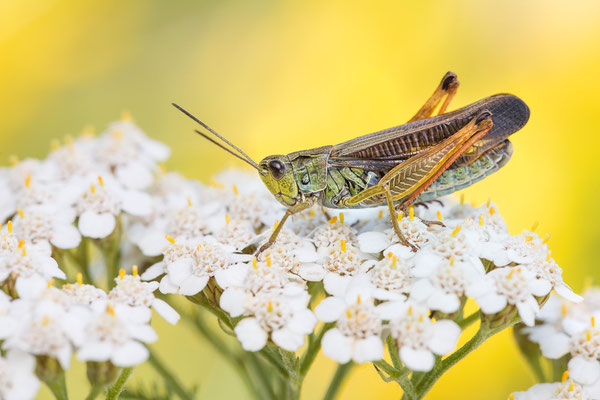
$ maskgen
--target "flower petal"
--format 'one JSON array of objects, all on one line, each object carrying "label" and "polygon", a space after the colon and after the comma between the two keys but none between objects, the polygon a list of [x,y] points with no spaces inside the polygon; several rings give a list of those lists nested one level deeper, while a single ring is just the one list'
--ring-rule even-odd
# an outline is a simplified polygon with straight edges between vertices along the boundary
[{"label": "flower petal", "polygon": [[274,343],[278,346],[285,350],[290,351],[295,351],[299,349],[304,343],[304,334],[298,333],[284,327],[284,328],[272,332],[271,336]]},{"label": "flower petal", "polygon": [[163,260],[152,265],[145,270],[141,275],[141,279],[145,281],[150,281],[156,278],[161,275],[165,272],[164,264]]},{"label": "flower petal", "polygon": [[435,359],[431,351],[423,349],[422,350],[418,350],[405,346],[400,349],[399,354],[401,359],[406,366],[414,371],[420,371],[425,372],[429,371],[433,368]]},{"label": "flower petal", "polygon": [[138,342],[133,340],[126,341],[127,342],[115,349],[114,353],[111,358],[112,363],[117,366],[122,367],[131,367],[140,364],[146,360],[149,355],[149,351],[145,346]]},{"label": "flower petal", "polygon": [[315,313],[318,319],[324,322],[333,322],[338,320],[344,311],[347,306],[344,301],[337,297],[328,297],[323,299],[315,309]]},{"label": "flower petal", "polygon": [[155,298],[152,303],[153,309],[170,324],[175,325],[180,318],[180,315],[167,303],[161,299]]},{"label": "flower petal", "polygon": [[61,224],[55,226],[51,237],[51,243],[56,247],[62,249],[71,249],[77,247],[81,241],[81,235],[77,228],[73,225],[69,224]]},{"label": "flower petal", "polygon": [[382,340],[379,336],[371,336],[364,339],[357,340],[355,343],[353,355],[352,357],[353,361],[360,364],[361,363],[375,361],[383,359],[384,348]]},{"label": "flower petal", "polygon": [[187,279],[192,275],[192,260],[188,258],[181,258],[171,263],[166,266],[168,272],[169,278],[173,284],[180,285]]},{"label": "flower petal", "polygon": [[587,385],[591,384],[597,381],[600,377],[600,363],[596,360],[589,360],[581,356],[575,356],[569,361],[568,366],[569,372],[569,376],[576,381],[582,384]]},{"label": "flower petal", "polygon": [[434,354],[441,355],[446,355],[455,349],[461,332],[460,328],[454,321],[448,320],[439,320],[433,324],[433,334],[430,340],[429,347]]},{"label": "flower petal", "polygon": [[180,283],[179,294],[187,296],[192,296],[198,293],[203,290],[207,283],[208,283],[209,277],[208,275],[200,276],[192,275],[187,277],[184,281]]},{"label": "flower petal", "polygon": [[243,289],[239,288],[227,288],[222,294],[220,298],[220,307],[227,312],[234,318],[239,316],[243,314],[245,310],[244,303],[248,295]]},{"label": "flower petal", "polygon": [[110,213],[97,213],[90,211],[85,211],[80,216],[78,222],[78,228],[83,236],[94,238],[104,238],[110,235],[114,230],[116,223],[114,215]]},{"label": "flower petal", "polygon": [[378,253],[382,251],[391,244],[387,234],[381,232],[375,231],[373,232],[366,232],[358,235],[358,240],[360,251],[366,253]]},{"label": "flower petal", "polygon": [[323,280],[326,272],[322,265],[314,263],[305,263],[301,264],[298,270],[298,275],[304,279],[308,281],[313,281],[315,282]]},{"label": "flower petal", "polygon": [[244,350],[251,351],[259,351],[264,347],[267,341],[268,335],[261,327],[256,319],[257,318],[245,318],[237,324],[234,330]]},{"label": "flower petal", "polygon": [[322,339],[322,350],[325,355],[335,361],[341,364],[345,364],[351,360],[353,344],[353,339],[345,336],[337,328],[333,328],[325,333]]},{"label": "flower petal", "polygon": [[303,334],[307,334],[311,333],[317,323],[317,319],[314,314],[310,309],[304,309],[296,312],[286,326],[292,331]]}]

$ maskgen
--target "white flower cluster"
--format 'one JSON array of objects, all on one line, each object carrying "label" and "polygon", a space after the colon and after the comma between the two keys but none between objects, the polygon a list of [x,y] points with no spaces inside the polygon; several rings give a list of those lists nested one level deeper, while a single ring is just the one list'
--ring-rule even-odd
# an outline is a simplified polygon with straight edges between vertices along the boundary
[{"label": "white flower cluster", "polygon": [[[536,398],[584,399],[600,399],[600,331],[596,321],[600,321],[600,288],[589,288],[584,294],[584,301],[575,305],[555,296],[551,297],[538,316],[538,323],[533,327],[527,328],[525,332],[530,340],[539,345],[542,355],[549,359],[568,358],[568,375],[571,379],[567,383],[563,382],[563,386],[575,387],[577,393],[569,393],[569,397],[561,397],[556,395]],[[514,394],[516,399],[528,395],[524,399],[533,398],[530,394],[540,390],[534,386],[528,392]],[[543,387],[560,386],[556,384],[547,384]]]},{"label": "white flower cluster", "polygon": [[[494,203],[475,208],[446,199],[413,208],[398,217],[401,232],[416,251],[401,244],[384,208],[345,211],[332,217],[318,206],[294,216],[282,229],[274,245],[256,256],[256,251],[272,234],[285,210],[266,189],[256,175],[234,170],[219,174],[210,186],[165,171],[158,163],[167,160],[169,148],[149,138],[127,118],[111,125],[100,137],[86,135],[56,146],[44,161],[26,159],[0,171],[0,287],[6,294],[0,292],[0,344],[7,353],[0,360],[0,398],[32,398],[31,392],[12,394],[13,386],[5,382],[31,382],[22,389],[36,392],[33,357],[52,357],[66,370],[74,352],[81,361],[109,362],[117,366],[137,365],[149,356],[145,344],[157,339],[149,324],[152,308],[173,324],[179,315],[153,292],[182,295],[225,311],[241,345],[246,351],[259,351],[270,342],[287,351],[298,351],[320,320],[328,328],[322,339],[323,353],[339,363],[383,360],[386,341],[406,367],[416,371],[431,371],[437,357],[454,351],[462,329],[458,325],[466,299],[473,297],[488,320],[508,320],[517,313],[528,327],[543,316],[539,306],[553,290],[569,301],[581,300],[562,280],[562,272],[551,257],[546,241],[530,230],[511,236]],[[595,331],[593,318],[578,320],[578,330],[568,330],[550,317],[540,329],[556,329],[554,341],[564,343],[560,354],[573,353],[572,377],[584,385],[600,378],[600,366],[592,343],[600,342],[600,331]],[[122,268],[109,293],[81,281],[58,288],[53,281],[67,279],[61,255],[76,257],[90,243],[114,257],[114,241],[120,258],[112,270],[106,261],[104,275],[116,274],[117,268],[134,264],[145,266],[140,277],[136,266],[128,276]],[[94,279],[102,275],[103,269],[90,262],[85,272]],[[554,342],[546,346],[557,353]]]},{"label": "white flower cluster", "polygon": [[77,283],[58,285],[67,279],[63,255],[82,245],[82,237],[99,240],[111,236],[121,218],[126,226],[128,218],[149,218],[156,200],[149,192],[159,168],[157,162],[168,158],[168,147],[146,137],[128,118],[112,125],[99,138],[86,134],[75,140],[68,138],[64,147],[54,143],[52,153],[44,160],[27,159],[0,170],[0,332],[0,371],[0,399],[33,399],[40,385],[35,373],[37,360],[53,359],[62,370],[68,370],[73,353],[79,361],[108,362],[117,367],[133,366],[145,361],[149,354],[145,344],[156,341],[157,335],[150,325],[151,307],[172,324],[180,317],[167,303],[152,294],[158,289],[158,282],[142,282],[135,265],[130,276],[122,268],[109,293],[90,284],[84,284],[82,273],[77,273]]}]

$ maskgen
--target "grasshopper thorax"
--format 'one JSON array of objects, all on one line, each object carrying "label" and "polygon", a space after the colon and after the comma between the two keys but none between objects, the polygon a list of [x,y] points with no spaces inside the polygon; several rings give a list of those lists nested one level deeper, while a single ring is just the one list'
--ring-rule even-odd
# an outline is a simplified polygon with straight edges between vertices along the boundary
[{"label": "grasshopper thorax", "polygon": [[294,174],[292,164],[287,155],[273,155],[264,158],[259,164],[259,175],[266,186],[280,203],[287,207],[293,206],[300,201],[300,195],[298,186]]}]

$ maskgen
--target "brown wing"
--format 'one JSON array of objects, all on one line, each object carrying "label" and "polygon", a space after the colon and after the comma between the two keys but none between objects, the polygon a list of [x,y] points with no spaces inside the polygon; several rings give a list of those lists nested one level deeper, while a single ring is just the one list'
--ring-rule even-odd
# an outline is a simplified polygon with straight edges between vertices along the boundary
[{"label": "brown wing", "polygon": [[457,110],[437,116],[409,123],[370,134],[361,136],[346,142],[333,146],[330,158],[331,165],[358,166],[364,165],[373,167],[377,163],[379,170],[388,170],[399,162],[412,157],[437,144],[451,136],[462,128],[473,118],[483,110],[487,109],[492,113],[494,126],[486,136],[477,142],[455,161],[452,168],[468,164],[478,158],[486,151],[502,142],[509,136],[523,127],[529,118],[529,110],[526,104],[519,98],[508,94],[499,94],[481,100],[477,102]]},{"label": "brown wing", "polygon": [[484,120],[478,124],[474,118],[469,124],[455,134],[409,159],[400,163],[389,171],[379,180],[378,184],[357,194],[345,202],[350,206],[360,203],[366,206],[377,205],[384,201],[383,189],[388,188],[393,200],[398,200],[417,191],[422,191],[446,169],[459,156],[476,141],[483,137],[491,130],[492,124],[490,120]]}]

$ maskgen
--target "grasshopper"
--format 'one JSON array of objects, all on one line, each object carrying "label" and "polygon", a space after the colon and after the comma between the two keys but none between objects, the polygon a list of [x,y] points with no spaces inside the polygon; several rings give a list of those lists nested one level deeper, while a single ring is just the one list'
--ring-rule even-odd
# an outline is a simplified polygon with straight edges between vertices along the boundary
[{"label": "grasshopper", "polygon": [[[317,204],[325,207],[342,209],[373,207],[387,205],[394,230],[402,243],[416,250],[406,239],[400,229],[397,209],[404,213],[411,203],[432,200],[471,185],[504,166],[512,154],[512,145],[507,137],[524,127],[529,118],[529,108],[521,99],[509,94],[497,94],[451,112],[445,112],[460,85],[455,73],[449,71],[443,77],[433,94],[409,121],[402,125],[358,137],[340,144],[299,151],[284,155],[270,155],[257,163],[239,148],[178,105],[172,104],[215,136],[220,142],[197,130],[198,134],[255,168],[264,183],[277,200],[288,209],[266,243],[258,250],[259,254],[273,244],[288,217]],[[437,116],[432,116],[438,107]]]}]

